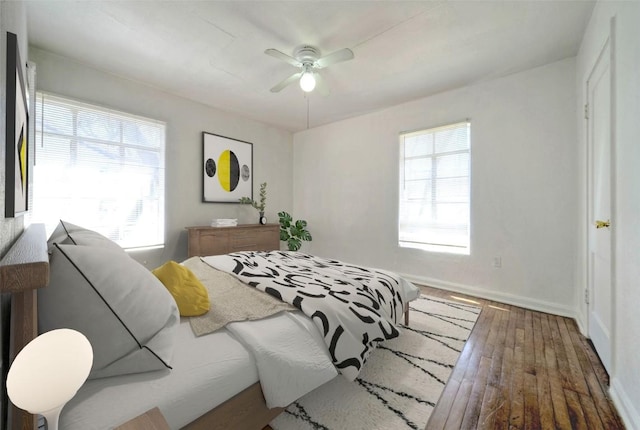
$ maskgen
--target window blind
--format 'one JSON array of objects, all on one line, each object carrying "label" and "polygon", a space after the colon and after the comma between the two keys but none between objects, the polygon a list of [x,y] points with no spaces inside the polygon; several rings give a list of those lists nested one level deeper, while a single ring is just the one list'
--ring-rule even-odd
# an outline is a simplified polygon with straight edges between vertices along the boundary
[{"label": "window blind", "polygon": [[36,96],[37,121],[36,128],[36,157],[34,169],[33,210],[33,222],[43,222],[50,233],[61,219],[99,232],[126,248],[160,246],[164,244],[165,138],[165,123],[89,104],[54,95],[38,92]]},{"label": "window blind", "polygon": [[399,237],[399,246],[463,253],[468,253],[469,248],[470,212],[470,122],[462,122],[400,135],[400,148]]}]

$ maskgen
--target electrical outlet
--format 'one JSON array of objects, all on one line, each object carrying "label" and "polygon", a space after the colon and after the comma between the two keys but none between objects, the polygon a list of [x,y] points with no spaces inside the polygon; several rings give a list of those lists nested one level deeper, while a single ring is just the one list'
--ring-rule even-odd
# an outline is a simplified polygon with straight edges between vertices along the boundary
[{"label": "electrical outlet", "polygon": [[502,260],[500,256],[497,256],[493,258],[493,261],[492,266],[495,268],[501,268],[502,266]]}]

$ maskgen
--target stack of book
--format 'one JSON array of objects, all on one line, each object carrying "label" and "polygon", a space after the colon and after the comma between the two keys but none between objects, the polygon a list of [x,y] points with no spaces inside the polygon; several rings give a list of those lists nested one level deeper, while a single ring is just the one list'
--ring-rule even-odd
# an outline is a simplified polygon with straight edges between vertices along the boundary
[{"label": "stack of book", "polygon": [[213,219],[211,223],[212,228],[213,227],[224,227],[237,226],[237,219]]}]

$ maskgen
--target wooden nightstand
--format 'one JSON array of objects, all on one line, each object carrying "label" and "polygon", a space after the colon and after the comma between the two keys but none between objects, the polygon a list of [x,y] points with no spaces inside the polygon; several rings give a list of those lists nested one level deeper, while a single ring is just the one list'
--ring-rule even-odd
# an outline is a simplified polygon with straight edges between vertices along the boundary
[{"label": "wooden nightstand", "polygon": [[115,428],[115,430],[169,430],[171,429],[158,408],[156,407],[137,417]]}]

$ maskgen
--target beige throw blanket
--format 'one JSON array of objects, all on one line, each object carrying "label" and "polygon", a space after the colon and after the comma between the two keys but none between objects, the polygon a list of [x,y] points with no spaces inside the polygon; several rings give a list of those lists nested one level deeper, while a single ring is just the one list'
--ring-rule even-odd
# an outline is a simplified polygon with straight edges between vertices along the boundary
[{"label": "beige throw blanket", "polygon": [[206,314],[190,318],[190,324],[195,335],[200,336],[211,333],[223,327],[228,323],[240,321],[261,319],[283,311],[295,310],[294,307],[252,287],[246,285],[230,274],[215,269],[202,261],[200,257],[191,257],[182,263],[194,273],[208,290],[211,308]]}]

